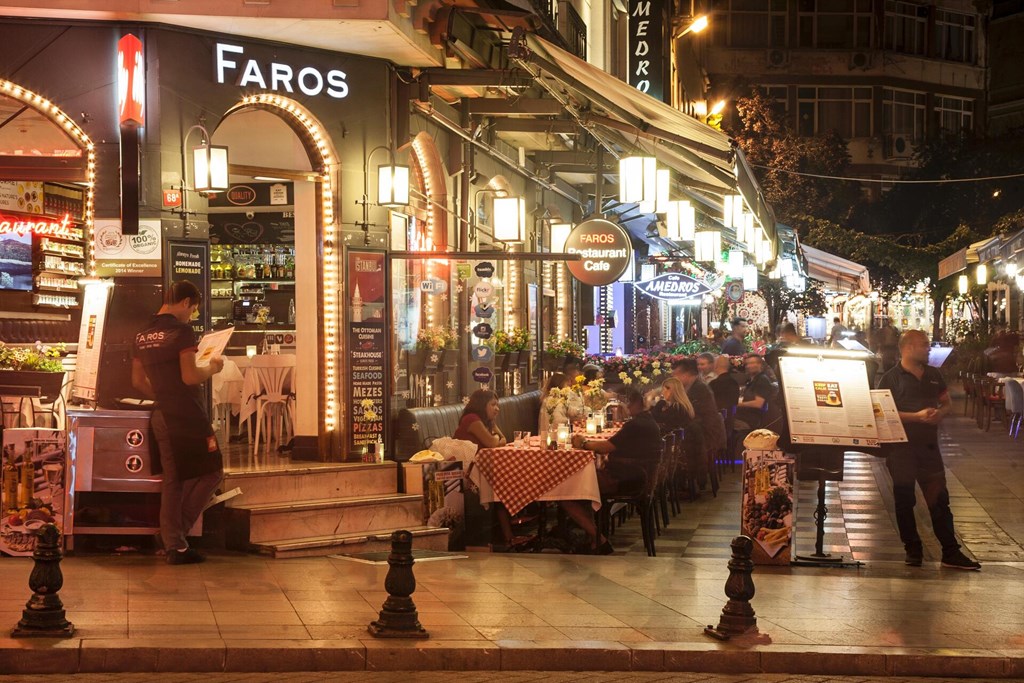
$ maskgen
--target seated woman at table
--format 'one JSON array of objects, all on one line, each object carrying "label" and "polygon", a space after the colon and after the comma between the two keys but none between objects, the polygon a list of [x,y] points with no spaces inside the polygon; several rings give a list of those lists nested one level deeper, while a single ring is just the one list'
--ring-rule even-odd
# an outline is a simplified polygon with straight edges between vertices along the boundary
[{"label": "seated woman at table", "polygon": [[696,417],[696,411],[681,381],[673,377],[668,379],[663,383],[661,400],[651,409],[651,413],[664,434],[678,430],[684,430],[683,443],[687,466],[687,471],[699,481],[703,480],[707,467],[707,459],[705,451],[704,427]]},{"label": "seated woman at table", "polygon": [[652,476],[661,456],[662,442],[661,432],[658,424],[644,405],[644,396],[639,390],[632,389],[627,392],[626,405],[631,417],[618,432],[606,440],[587,439],[585,435],[577,434],[573,437],[573,446],[609,455],[605,468],[598,469],[598,482],[602,497],[614,494],[628,494],[640,492],[648,476]]},{"label": "seated woman at table", "polygon": [[545,405],[545,401],[552,389],[564,389],[571,386],[571,379],[568,375],[556,372],[552,374],[542,394],[538,422],[538,433],[542,435],[546,434],[552,424],[556,425],[568,422],[582,413],[583,406],[582,400],[574,394],[565,402],[556,406],[550,412]]}]

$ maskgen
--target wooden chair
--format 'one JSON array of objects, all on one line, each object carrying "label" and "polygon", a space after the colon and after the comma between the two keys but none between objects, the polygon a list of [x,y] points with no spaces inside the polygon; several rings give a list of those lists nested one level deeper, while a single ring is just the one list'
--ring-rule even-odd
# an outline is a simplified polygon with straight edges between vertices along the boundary
[{"label": "wooden chair", "polygon": [[252,358],[251,368],[257,373],[259,388],[256,398],[255,435],[252,454],[254,458],[259,450],[261,432],[265,437],[264,449],[269,449],[270,441],[276,437],[277,443],[283,443],[285,433],[291,433],[294,422],[294,395],[291,380],[295,367],[296,359],[294,355],[259,355]]},{"label": "wooden chair", "polygon": [[610,511],[613,506],[624,505],[637,511],[640,521],[644,545],[649,557],[656,556],[655,546],[656,528],[656,509],[655,501],[659,483],[658,476],[664,470],[660,466],[666,456],[663,448],[658,464],[648,467],[636,466],[643,473],[643,485],[633,492],[620,492],[603,497],[603,502],[601,510],[601,527],[607,537],[611,532],[611,516]]},{"label": "wooden chair", "polygon": [[971,407],[976,407],[977,385],[975,375],[968,371],[962,372],[962,384],[965,396],[964,399],[964,416],[968,415]]},{"label": "wooden chair", "polygon": [[1002,423],[1006,424],[1005,398],[1003,394],[1003,385],[994,379],[987,377],[980,382],[978,400],[979,404],[978,423],[980,429],[983,423],[985,431],[990,431],[991,425],[994,418],[998,418]]}]

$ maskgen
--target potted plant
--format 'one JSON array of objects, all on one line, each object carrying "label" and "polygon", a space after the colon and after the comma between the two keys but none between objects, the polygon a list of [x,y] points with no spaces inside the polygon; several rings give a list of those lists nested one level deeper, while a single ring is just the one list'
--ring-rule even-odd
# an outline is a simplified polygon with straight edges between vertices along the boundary
[{"label": "potted plant", "polygon": [[[513,370],[528,358],[529,334],[526,329],[517,327],[507,331],[500,330],[495,333],[495,365],[503,370]],[[503,354],[503,361],[499,366],[498,357]]]},{"label": "potted plant", "polygon": [[41,397],[54,398],[58,396],[63,385],[65,372],[61,359],[63,345],[52,347],[46,346],[37,341],[35,347],[12,347],[0,342],[0,386],[38,388]]},{"label": "potted plant", "polygon": [[445,366],[446,348],[457,365],[457,352],[455,348],[457,344],[457,336],[454,330],[448,327],[434,326],[421,329],[418,335],[416,345],[417,353],[424,357],[423,364],[425,370],[431,372],[438,372]]},{"label": "potted plant", "polygon": [[578,361],[585,356],[585,349],[582,344],[576,343],[571,338],[567,338],[550,340],[546,345],[543,360],[545,369],[551,371],[557,371],[564,367],[566,362],[570,360],[574,360]]}]

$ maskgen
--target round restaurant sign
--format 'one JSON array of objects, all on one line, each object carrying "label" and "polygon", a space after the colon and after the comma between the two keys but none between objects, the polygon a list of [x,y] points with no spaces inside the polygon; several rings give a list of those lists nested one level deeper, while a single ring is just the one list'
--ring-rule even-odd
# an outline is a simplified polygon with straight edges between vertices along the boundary
[{"label": "round restaurant sign", "polygon": [[565,253],[573,253],[582,255],[582,260],[568,262],[568,267],[572,275],[582,283],[593,286],[601,286],[610,284],[618,280],[627,269],[633,254],[630,238],[623,228],[616,224],[603,219],[592,219],[583,222],[571,231],[565,243]]}]

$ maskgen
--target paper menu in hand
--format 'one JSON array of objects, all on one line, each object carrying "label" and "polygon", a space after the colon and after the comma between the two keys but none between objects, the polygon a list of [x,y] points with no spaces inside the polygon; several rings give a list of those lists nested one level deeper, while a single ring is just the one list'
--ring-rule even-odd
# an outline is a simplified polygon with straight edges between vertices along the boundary
[{"label": "paper menu in hand", "polygon": [[880,443],[887,443],[908,442],[907,436],[890,389],[883,390],[871,390],[871,399]]},{"label": "paper menu in hand", "polygon": [[792,444],[844,445],[872,447],[878,445],[879,441],[864,360],[858,360],[814,357],[789,356],[779,359]]},{"label": "paper menu in hand", "polygon": [[230,327],[225,329],[205,334],[199,341],[196,356],[196,367],[202,367],[207,366],[213,357],[222,355],[234,331],[234,327]]}]

